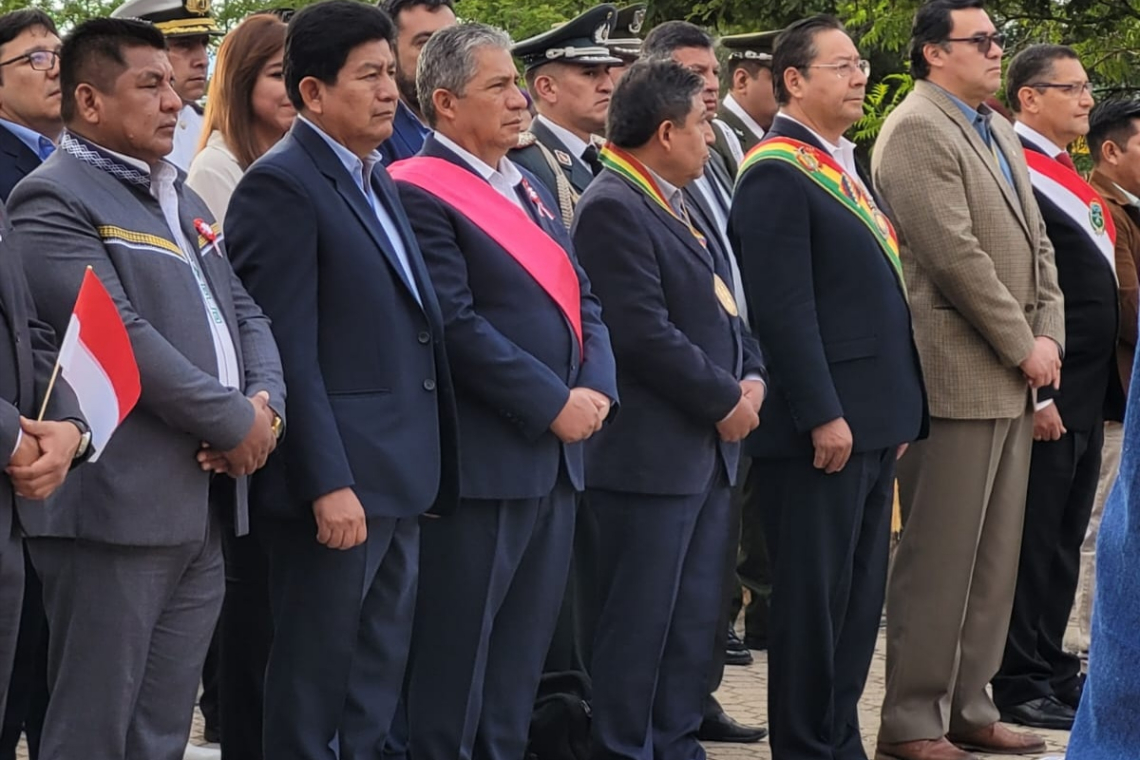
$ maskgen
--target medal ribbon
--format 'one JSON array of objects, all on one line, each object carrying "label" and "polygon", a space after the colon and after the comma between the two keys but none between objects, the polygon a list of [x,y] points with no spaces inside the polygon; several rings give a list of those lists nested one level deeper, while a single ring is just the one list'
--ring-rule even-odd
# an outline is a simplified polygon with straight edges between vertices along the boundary
[{"label": "medal ribbon", "polygon": [[853,178],[828,154],[809,144],[786,137],[774,137],[759,144],[747,154],[739,169],[737,179],[738,184],[747,170],[762,160],[781,160],[798,168],[830,195],[839,201],[850,211],[863,222],[876,239],[893,269],[905,294],[905,282],[900,258],[897,234],[887,217],[877,208],[858,180]]},{"label": "medal ribbon", "polygon": [[608,141],[600,151],[599,158],[603,165],[629,181],[642,192],[653,200],[672,216],[684,224],[703,247],[707,247],[705,236],[695,228],[687,214],[682,218],[667,200],[653,176],[645,165],[634,157]]}]

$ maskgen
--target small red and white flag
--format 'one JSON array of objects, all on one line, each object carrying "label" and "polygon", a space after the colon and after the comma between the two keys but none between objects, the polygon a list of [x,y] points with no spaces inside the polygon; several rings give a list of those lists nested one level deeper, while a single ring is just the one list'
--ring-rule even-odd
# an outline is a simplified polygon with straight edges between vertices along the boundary
[{"label": "small red and white flag", "polygon": [[93,271],[87,268],[59,354],[60,372],[74,392],[90,430],[93,453],[89,461],[94,461],[100,456],[115,430],[136,404],[141,392],[139,371],[127,331],[114,301]]}]

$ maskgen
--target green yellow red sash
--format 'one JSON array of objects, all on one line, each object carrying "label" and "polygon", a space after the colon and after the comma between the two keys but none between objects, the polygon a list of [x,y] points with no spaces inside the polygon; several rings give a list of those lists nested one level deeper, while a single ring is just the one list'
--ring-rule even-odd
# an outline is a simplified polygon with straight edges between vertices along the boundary
[{"label": "green yellow red sash", "polygon": [[900,258],[897,234],[887,217],[882,213],[857,179],[851,177],[831,156],[811,145],[791,138],[781,136],[771,138],[760,143],[747,153],[740,166],[737,181],[741,179],[747,170],[762,160],[769,159],[781,160],[799,169],[864,223],[879,244],[905,292],[905,282]]},{"label": "green yellow red sash", "polygon": [[703,247],[707,247],[707,242],[703,234],[696,229],[689,218],[678,215],[664,195],[655,179],[644,164],[634,157],[611,143],[607,142],[598,155],[603,165],[629,181],[642,192],[653,200],[667,212],[687,226],[690,231]]}]

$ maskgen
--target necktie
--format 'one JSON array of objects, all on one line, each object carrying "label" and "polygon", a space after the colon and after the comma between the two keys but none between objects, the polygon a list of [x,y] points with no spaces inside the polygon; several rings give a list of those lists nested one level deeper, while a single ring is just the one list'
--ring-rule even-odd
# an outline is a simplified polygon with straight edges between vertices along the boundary
[{"label": "necktie", "polygon": [[603,165],[599,158],[597,146],[591,143],[583,152],[581,157],[583,161],[591,170],[594,176],[599,175],[603,169]]},{"label": "necktie", "polygon": [[1055,157],[1058,162],[1075,172],[1078,171],[1070,156],[1067,152],[1061,152]]}]

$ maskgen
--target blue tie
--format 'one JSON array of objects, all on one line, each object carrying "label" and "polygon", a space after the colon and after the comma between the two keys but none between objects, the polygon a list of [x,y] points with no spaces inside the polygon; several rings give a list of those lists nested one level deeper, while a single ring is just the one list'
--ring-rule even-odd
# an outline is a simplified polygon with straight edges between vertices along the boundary
[{"label": "blue tie", "polygon": [[53,154],[57,147],[48,139],[41,135],[38,140],[38,151],[41,161],[45,161]]}]

